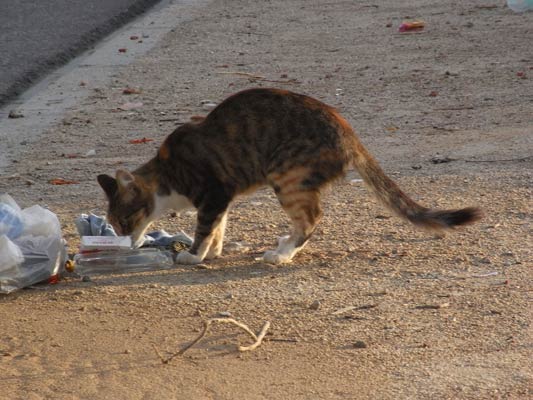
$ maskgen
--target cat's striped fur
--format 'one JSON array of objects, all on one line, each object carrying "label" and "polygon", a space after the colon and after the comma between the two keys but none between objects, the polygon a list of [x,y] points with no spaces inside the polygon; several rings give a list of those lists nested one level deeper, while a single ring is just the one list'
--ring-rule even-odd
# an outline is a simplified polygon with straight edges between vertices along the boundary
[{"label": "cat's striped fur", "polygon": [[278,89],[252,89],[235,94],[224,101],[205,118],[179,127],[164,141],[155,157],[132,173],[122,170],[117,171],[115,179],[105,174],[97,177],[109,200],[108,219],[120,234],[131,235],[136,242],[152,222],[168,209],[181,209],[191,206],[198,210],[197,225],[193,245],[189,252],[180,253],[177,261],[181,263],[198,263],[221,254],[228,209],[235,196],[269,185],[273,188],[282,206],[292,221],[293,229],[290,235],[280,239],[278,249],[265,253],[264,260],[271,263],[289,262],[309,239],[321,217],[320,192],[327,184],[344,175],[349,166],[354,166],[379,199],[396,214],[421,227],[439,230],[470,223],[481,217],[477,208],[441,211],[431,210],[419,205],[402,192],[396,184],[386,176],[375,160],[361,144],[347,121],[331,107],[313,98]]}]

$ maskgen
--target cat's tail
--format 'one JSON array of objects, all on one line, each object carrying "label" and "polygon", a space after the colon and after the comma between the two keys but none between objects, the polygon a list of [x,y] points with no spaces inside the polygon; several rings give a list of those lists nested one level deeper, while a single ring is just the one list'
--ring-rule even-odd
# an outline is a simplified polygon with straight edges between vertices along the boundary
[{"label": "cat's tail", "polygon": [[457,226],[469,224],[479,220],[482,216],[481,210],[474,207],[452,210],[433,210],[420,205],[410,198],[386,175],[377,162],[357,139],[353,136],[355,140],[353,144],[352,163],[358,171],[365,182],[373,191],[380,200],[391,210],[401,217],[420,227],[432,230],[441,231],[447,229],[451,229]]}]

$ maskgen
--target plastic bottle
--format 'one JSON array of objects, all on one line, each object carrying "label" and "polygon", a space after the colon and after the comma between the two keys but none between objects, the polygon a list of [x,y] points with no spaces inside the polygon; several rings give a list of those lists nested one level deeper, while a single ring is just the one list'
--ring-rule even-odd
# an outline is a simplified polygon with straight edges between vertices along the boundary
[{"label": "plastic bottle", "polygon": [[528,10],[533,10],[533,0],[507,0],[507,4],[510,9],[516,12],[524,12]]},{"label": "plastic bottle", "polygon": [[171,268],[174,264],[171,252],[167,251],[163,251],[156,248],[142,248],[140,249],[110,251],[102,251],[83,253],[78,254],[74,257],[75,267],[74,271],[81,275],[88,275],[102,273],[136,272]]},{"label": "plastic bottle", "polygon": [[24,228],[24,225],[19,212],[15,209],[9,205],[4,203],[0,203],[0,235],[6,235],[9,239],[13,240],[20,236]]}]

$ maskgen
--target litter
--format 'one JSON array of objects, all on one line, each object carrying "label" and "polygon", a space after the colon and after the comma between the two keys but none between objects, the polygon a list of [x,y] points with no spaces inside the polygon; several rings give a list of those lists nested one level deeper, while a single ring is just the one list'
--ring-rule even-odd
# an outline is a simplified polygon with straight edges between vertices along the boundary
[{"label": "litter", "polygon": [[148,138],[142,137],[144,138],[138,139],[133,139],[128,142],[131,144],[143,144],[154,141],[154,139]]},{"label": "litter", "polygon": [[77,181],[72,180],[68,180],[61,178],[55,178],[57,179],[52,179],[47,182],[53,185],[66,185],[75,184],[79,184],[79,182]]},{"label": "litter", "polygon": [[173,267],[174,263],[171,251],[165,251],[155,248],[130,249],[125,250],[92,251],[76,254],[74,258],[74,271],[83,276],[101,273],[112,273],[135,272],[147,271],[157,269],[167,269]]},{"label": "litter", "polygon": [[413,21],[411,22],[404,22],[399,26],[398,30],[403,33],[409,31],[418,31],[422,30],[425,26],[425,22],[421,21]]},{"label": "litter", "polygon": [[171,268],[174,264],[173,251],[177,247],[184,249],[190,247],[193,241],[189,236],[182,232],[175,235],[170,235],[162,230],[149,233],[144,238],[141,248],[136,249],[132,248],[131,237],[117,236],[112,226],[106,222],[104,218],[93,214],[83,214],[74,221],[81,237],[81,243],[80,252],[74,256],[75,271],[81,275],[89,275],[99,273],[136,272]]},{"label": "litter", "polygon": [[6,214],[0,214],[3,231],[0,235],[0,293],[10,293],[18,289],[51,279],[57,281],[57,277],[63,272],[65,261],[67,257],[65,243],[62,237],[59,220],[54,213],[37,205],[21,210],[11,196],[5,194],[0,196],[0,204],[3,210],[9,209],[11,219],[6,218]]},{"label": "litter", "polygon": [[118,107],[118,110],[127,111],[141,108],[142,106],[143,108],[143,103],[141,102],[126,102]]},{"label": "litter", "polygon": [[507,0],[507,6],[512,10],[516,12],[524,12],[529,10],[533,10],[533,0]]},{"label": "litter", "polygon": [[[112,226],[106,222],[105,218],[96,215],[92,214],[81,214],[75,221],[76,227],[80,236],[117,236],[117,235]],[[144,241],[141,245],[141,247],[151,246],[156,247],[169,247],[176,243],[180,243],[187,247],[191,247],[193,240],[188,235],[183,232],[180,232],[172,236],[163,230],[148,233],[144,238]]]}]

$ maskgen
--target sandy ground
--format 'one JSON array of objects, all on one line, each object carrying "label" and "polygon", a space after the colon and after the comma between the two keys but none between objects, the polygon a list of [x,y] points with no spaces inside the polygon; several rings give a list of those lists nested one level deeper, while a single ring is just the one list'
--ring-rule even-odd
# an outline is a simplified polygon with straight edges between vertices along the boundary
[{"label": "sandy ground", "polygon": [[[226,231],[230,248],[223,257],[198,268],[178,266],[173,270],[97,277],[90,283],[71,278],[39,290],[25,290],[0,298],[0,393],[8,399],[525,399],[533,396],[531,311],[533,95],[533,13],[514,14],[500,1],[339,1],[279,0],[267,1],[221,0],[196,10],[147,55],[119,71],[111,85],[88,88],[94,93],[39,139],[27,143],[0,180],[0,190],[10,192],[22,205],[45,204],[59,215],[72,253],[79,243],[72,220],[82,212],[105,210],[105,200],[94,178],[99,173],[111,173],[117,168],[133,168],[149,158],[167,134],[192,115],[203,114],[202,100],[220,101],[237,90],[258,86],[276,86],[310,94],[340,109],[388,173],[413,197],[429,207],[479,205],[486,217],[478,224],[438,239],[399,221],[377,203],[353,173],[324,199],[325,217],[308,247],[291,265],[273,266],[257,261],[262,251],[272,247],[289,226],[271,191],[263,190],[234,204]],[[204,320],[226,312],[258,331],[266,320],[273,324],[263,344],[253,352],[239,354],[235,345],[249,340],[232,326],[215,326],[202,342],[168,364],[162,364],[153,346],[166,356],[198,336]],[[193,232],[194,214],[164,217],[156,227]],[[428,26],[421,33],[398,35],[397,26],[406,18],[425,20]],[[53,186],[46,182],[54,177],[80,181],[77,185]],[[67,158],[65,154],[84,153],[95,148],[96,158]],[[116,111],[125,102],[143,102],[137,110]],[[128,140],[153,137],[154,142],[133,146]],[[126,86],[139,89],[141,93],[127,96],[121,93]],[[446,163],[432,163],[435,156],[452,159]],[[244,252],[236,252],[234,242],[245,243]]]}]

